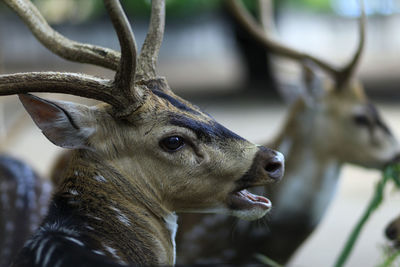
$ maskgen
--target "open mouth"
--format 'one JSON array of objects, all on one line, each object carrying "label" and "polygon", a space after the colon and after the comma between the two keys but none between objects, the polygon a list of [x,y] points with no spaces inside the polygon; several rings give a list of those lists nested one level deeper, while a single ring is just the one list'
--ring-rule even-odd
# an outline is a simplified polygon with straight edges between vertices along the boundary
[{"label": "open mouth", "polygon": [[247,189],[241,189],[243,190],[233,192],[230,196],[230,208],[234,210],[251,210],[255,209],[260,210],[260,212],[264,213],[268,212],[271,208],[272,206],[271,202],[268,198],[250,193]]}]

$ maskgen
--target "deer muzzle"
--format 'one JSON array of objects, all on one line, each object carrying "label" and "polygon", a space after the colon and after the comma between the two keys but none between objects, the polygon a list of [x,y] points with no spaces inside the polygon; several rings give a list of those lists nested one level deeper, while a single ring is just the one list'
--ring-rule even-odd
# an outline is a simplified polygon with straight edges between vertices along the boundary
[{"label": "deer muzzle", "polygon": [[284,156],[279,152],[260,146],[258,151],[255,156],[251,167],[240,179],[236,181],[237,185],[236,189],[228,196],[228,206],[231,210],[233,215],[237,216],[243,219],[252,220],[260,218],[266,214],[271,209],[272,205],[269,199],[263,196],[260,196],[250,193],[247,189],[252,187],[264,185],[279,181],[282,177],[284,173]]}]

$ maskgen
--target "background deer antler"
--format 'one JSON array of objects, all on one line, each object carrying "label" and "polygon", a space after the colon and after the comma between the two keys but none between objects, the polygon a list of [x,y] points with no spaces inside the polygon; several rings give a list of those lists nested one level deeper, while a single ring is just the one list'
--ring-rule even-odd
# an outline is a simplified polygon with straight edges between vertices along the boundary
[{"label": "background deer antler", "polygon": [[58,55],[66,59],[78,62],[93,64],[117,71],[114,80],[102,79],[88,75],[72,73],[52,72],[37,72],[0,75],[0,95],[7,95],[31,92],[49,92],[70,94],[100,100],[113,106],[117,111],[118,116],[124,116],[129,114],[141,105],[144,93],[142,87],[135,85],[136,81],[143,78],[151,79],[156,77],[156,63],[163,36],[165,20],[165,5],[163,0],[152,1],[152,12],[149,30],[138,60],[135,38],[129,23],[118,0],[104,0],[105,6],[117,33],[121,49],[121,54],[111,49],[72,41],[63,36],[50,27],[36,8],[30,1],[24,0],[17,1],[13,0],[5,0],[6,4],[16,11],[36,37],[49,49]]},{"label": "background deer antler", "polygon": [[[287,58],[302,62],[306,62],[308,61],[313,63],[319,67],[333,78],[338,89],[343,88],[354,74],[355,69],[363,51],[365,40],[365,14],[363,1],[360,1],[361,9],[361,13],[359,27],[359,34],[360,34],[358,47],[351,61],[342,68],[337,68],[314,56],[296,50],[279,43],[271,39],[267,34],[265,28],[256,21],[239,0],[227,0],[228,5],[235,16],[240,22],[253,36],[257,40],[273,53],[274,53]],[[262,20],[264,25],[266,20],[265,18],[269,13],[268,9],[263,8],[264,10],[261,15],[261,22]],[[263,5],[260,0],[260,6],[264,6]]]}]

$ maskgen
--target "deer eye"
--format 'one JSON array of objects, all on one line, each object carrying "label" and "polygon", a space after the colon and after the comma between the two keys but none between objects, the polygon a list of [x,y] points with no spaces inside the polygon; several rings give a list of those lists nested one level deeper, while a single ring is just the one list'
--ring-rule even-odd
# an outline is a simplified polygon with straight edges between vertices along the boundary
[{"label": "deer eye", "polygon": [[353,118],[354,122],[358,125],[363,126],[369,126],[371,123],[368,117],[364,115],[358,114],[360,115],[355,115]]},{"label": "deer eye", "polygon": [[160,145],[165,151],[170,152],[174,152],[180,149],[185,145],[185,139],[179,136],[171,136],[165,138],[160,141]]}]

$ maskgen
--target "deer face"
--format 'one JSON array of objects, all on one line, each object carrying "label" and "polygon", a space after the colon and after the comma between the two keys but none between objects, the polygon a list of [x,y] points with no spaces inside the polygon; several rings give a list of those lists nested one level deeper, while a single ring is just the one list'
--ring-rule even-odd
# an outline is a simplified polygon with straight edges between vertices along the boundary
[{"label": "deer face", "polygon": [[[230,214],[246,219],[256,219],[266,214],[271,207],[270,201],[263,197],[250,194],[246,188],[270,183],[279,180],[283,174],[283,156],[279,153],[253,144],[225,128],[197,107],[173,94],[164,82],[159,82],[156,88],[147,88],[146,93],[146,100],[138,110],[125,118],[115,118],[112,107],[103,104],[92,108],[64,102],[50,102],[31,96],[19,96],[36,123],[53,143],[65,147],[83,149],[110,164],[126,176],[132,185],[151,189],[152,194],[165,206],[170,210],[181,212],[187,211],[206,212],[214,212]],[[42,112],[48,108],[49,112]]]},{"label": "deer face", "polygon": [[319,135],[321,140],[326,144],[322,145],[328,150],[329,154],[333,155],[343,162],[347,162],[371,168],[380,168],[394,160],[400,155],[400,148],[397,141],[386,124],[382,119],[377,109],[367,98],[360,84],[353,82],[347,87],[341,90],[333,89],[328,89],[319,106],[320,111],[317,116],[317,127],[321,132]]}]

